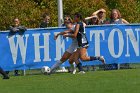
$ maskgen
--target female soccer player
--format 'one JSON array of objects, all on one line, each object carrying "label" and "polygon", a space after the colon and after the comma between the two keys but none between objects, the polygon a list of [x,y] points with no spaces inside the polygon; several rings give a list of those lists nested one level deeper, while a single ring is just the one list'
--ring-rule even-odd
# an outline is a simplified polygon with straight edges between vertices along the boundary
[{"label": "female soccer player", "polygon": [[75,30],[73,34],[64,34],[65,37],[77,38],[78,44],[78,48],[76,53],[76,57],[75,55],[74,60],[76,60],[80,58],[82,61],[89,61],[98,60],[102,62],[104,64],[105,64],[105,60],[103,56],[87,56],[86,52],[87,54],[87,49],[89,45],[88,41],[86,36],[85,29],[86,24],[82,22],[82,15],[79,13],[75,13],[74,19],[77,24],[76,25]]},{"label": "female soccer player", "polygon": [[[74,53],[78,47],[78,44],[77,39],[73,38],[72,40],[72,44],[70,46],[63,55],[61,59],[54,64],[51,68],[51,70],[50,74],[55,71],[56,67],[57,68],[68,59],[70,58],[70,60],[69,60],[71,65],[72,63],[73,65],[74,60],[73,62],[72,58],[69,57],[73,56],[72,57],[76,54]],[[75,27],[72,23],[68,23],[67,22],[66,27],[69,29],[63,32],[58,33],[55,37],[55,41],[59,35],[61,35],[72,34],[75,28]],[[74,63],[76,63],[78,68],[80,72],[81,73],[85,73],[83,70],[82,65],[79,61],[78,59],[74,61],[76,62]],[[75,73],[76,72],[72,73],[75,74]]]}]

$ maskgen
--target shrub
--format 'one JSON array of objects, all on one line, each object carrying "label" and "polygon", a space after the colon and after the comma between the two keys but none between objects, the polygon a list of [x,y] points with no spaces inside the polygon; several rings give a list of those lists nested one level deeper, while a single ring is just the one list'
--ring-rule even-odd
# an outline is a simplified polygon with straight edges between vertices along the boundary
[{"label": "shrub", "polygon": [[[51,19],[51,26],[57,26],[58,20],[57,13],[57,0],[0,0],[0,30],[5,30],[12,24],[12,20],[16,17],[17,17],[21,20],[22,24],[29,28],[38,28],[41,20],[42,20],[42,16],[44,13],[48,13],[50,15]],[[110,14],[110,10],[115,8],[119,9],[124,19],[125,19],[132,23],[136,23],[140,22],[140,17],[139,19],[140,13],[140,1],[138,0],[63,0],[63,7],[64,15],[67,14],[73,15],[76,12],[81,12],[84,17],[90,16],[93,12],[101,8],[104,8],[107,12],[107,16],[108,18]]]}]

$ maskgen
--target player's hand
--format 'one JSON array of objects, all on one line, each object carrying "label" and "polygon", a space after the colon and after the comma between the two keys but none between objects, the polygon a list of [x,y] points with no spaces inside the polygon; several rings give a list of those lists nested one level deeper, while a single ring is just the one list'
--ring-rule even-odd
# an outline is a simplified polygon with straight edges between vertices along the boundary
[{"label": "player's hand", "polygon": [[13,27],[13,32],[18,32],[19,30],[20,29],[14,28]]},{"label": "player's hand", "polygon": [[68,35],[69,34],[63,34],[63,36],[65,39]]},{"label": "player's hand", "polygon": [[103,9],[98,10],[101,11],[105,13],[106,11],[106,10],[102,8]]},{"label": "player's hand", "polygon": [[54,38],[55,41],[58,37],[58,35],[55,35]]}]

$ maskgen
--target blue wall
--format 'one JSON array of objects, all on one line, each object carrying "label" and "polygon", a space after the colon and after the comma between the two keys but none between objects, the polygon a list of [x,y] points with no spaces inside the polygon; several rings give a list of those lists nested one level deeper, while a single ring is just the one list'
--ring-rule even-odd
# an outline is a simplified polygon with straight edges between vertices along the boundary
[{"label": "blue wall", "polygon": [[[58,33],[58,32],[66,30],[65,28],[50,28],[44,29],[38,28],[40,29],[29,29],[23,34],[25,35],[19,35],[17,32],[15,35],[9,36],[9,32],[0,32],[0,60],[1,58],[0,65],[1,67],[6,70],[22,69],[31,69],[40,68],[45,65],[51,66],[57,61],[55,60],[59,60],[65,51],[69,46],[71,43],[71,39],[69,38],[64,39],[62,36],[58,37],[57,41],[54,40],[54,34]],[[94,56],[97,55],[97,56],[102,55],[105,57],[107,64],[114,63],[139,63],[140,61],[140,25],[107,25],[103,26],[90,26],[86,27],[86,34],[88,38],[90,45],[88,49],[88,55]],[[95,62],[83,62],[84,65],[88,65],[101,64],[101,62],[97,61],[93,61]],[[64,63],[66,64],[62,64],[65,66],[69,66],[68,62]]]}]

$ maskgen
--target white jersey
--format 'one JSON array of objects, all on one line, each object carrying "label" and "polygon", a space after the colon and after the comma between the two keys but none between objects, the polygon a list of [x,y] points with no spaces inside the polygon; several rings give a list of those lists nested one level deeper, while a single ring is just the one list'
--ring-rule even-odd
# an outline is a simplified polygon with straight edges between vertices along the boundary
[{"label": "white jersey", "polygon": [[[76,51],[78,47],[78,43],[77,38],[72,38],[72,43],[67,50],[67,52],[71,53],[71,54]],[[71,29],[74,33],[75,30],[75,24]]]},{"label": "white jersey", "polygon": [[[77,43],[78,44],[77,38],[72,38],[72,43]],[[71,29],[74,33],[75,30],[75,24]]]}]

